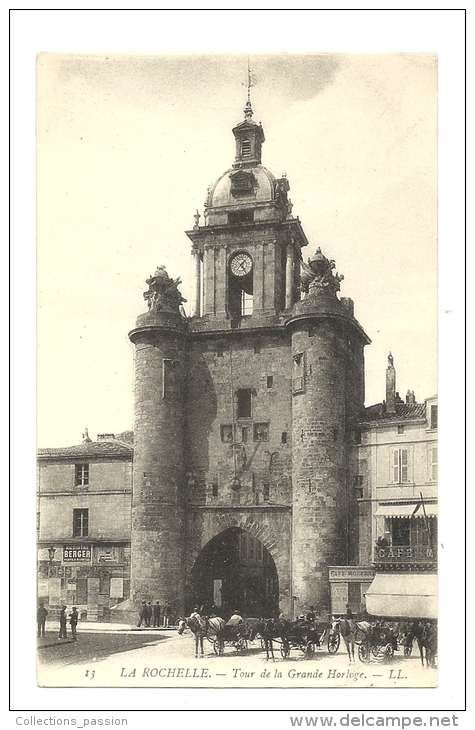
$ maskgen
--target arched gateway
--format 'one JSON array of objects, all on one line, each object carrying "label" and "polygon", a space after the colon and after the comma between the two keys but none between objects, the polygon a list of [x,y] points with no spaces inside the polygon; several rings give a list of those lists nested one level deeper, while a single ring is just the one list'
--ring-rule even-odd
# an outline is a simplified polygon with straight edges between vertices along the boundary
[{"label": "arched gateway", "polygon": [[240,527],[234,526],[221,532],[209,541],[199,553],[192,568],[187,599],[187,611],[195,605],[202,606],[208,613],[213,607],[226,619],[235,609],[239,609],[245,616],[271,616],[279,611],[279,585],[276,565],[271,554],[260,539]]}]

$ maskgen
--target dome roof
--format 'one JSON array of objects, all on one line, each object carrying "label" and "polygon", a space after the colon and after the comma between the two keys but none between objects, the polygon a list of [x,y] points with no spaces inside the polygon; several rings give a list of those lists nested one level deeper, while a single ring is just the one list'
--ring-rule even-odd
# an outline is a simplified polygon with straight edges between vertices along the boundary
[{"label": "dome roof", "polygon": [[274,202],[276,198],[276,177],[260,164],[242,169],[242,174],[246,176],[251,176],[252,184],[247,192],[243,190],[236,194],[236,189],[233,190],[233,178],[240,174],[240,170],[235,168],[228,169],[217,181],[211,189],[208,196],[207,205],[210,208],[220,208],[232,206],[244,206],[248,203],[254,205],[258,203]]}]

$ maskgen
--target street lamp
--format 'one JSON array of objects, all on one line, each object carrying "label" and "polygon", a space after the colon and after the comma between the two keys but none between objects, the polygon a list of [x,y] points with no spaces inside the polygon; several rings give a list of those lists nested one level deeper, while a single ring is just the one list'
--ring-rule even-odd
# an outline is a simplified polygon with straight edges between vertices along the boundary
[{"label": "street lamp", "polygon": [[49,549],[48,547],[49,564],[48,577],[51,577],[51,570],[52,562],[54,558],[56,550],[56,548],[52,546]]}]

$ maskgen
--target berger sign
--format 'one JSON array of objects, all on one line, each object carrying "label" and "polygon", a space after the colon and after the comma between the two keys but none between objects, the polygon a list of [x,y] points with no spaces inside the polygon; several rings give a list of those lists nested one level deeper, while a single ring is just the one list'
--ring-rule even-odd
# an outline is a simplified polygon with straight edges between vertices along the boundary
[{"label": "berger sign", "polygon": [[91,562],[91,547],[86,545],[77,545],[73,546],[63,546],[63,554],[62,563],[74,563]]}]

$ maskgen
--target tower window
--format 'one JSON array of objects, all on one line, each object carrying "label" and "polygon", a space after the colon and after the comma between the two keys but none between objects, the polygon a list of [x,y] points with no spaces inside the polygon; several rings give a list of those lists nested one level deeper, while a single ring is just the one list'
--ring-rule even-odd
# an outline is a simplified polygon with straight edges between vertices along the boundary
[{"label": "tower window", "polygon": [[218,357],[223,357],[224,350],[224,346],[223,343],[220,342],[216,344],[216,353]]},{"label": "tower window", "polygon": [[221,430],[221,441],[224,443],[228,443],[232,442],[233,438],[233,425],[229,425],[225,424],[227,425],[221,425],[220,432]]},{"label": "tower window", "polygon": [[75,486],[85,486],[89,485],[89,464],[75,464]]},{"label": "tower window", "polygon": [[212,495],[213,497],[217,497],[218,495],[218,484],[217,482],[213,482],[211,486]]},{"label": "tower window", "polygon": [[246,418],[251,418],[252,412],[252,389],[239,389],[237,392],[237,419]]},{"label": "tower window", "polygon": [[249,139],[245,138],[243,138],[241,144],[241,156],[244,157],[249,157],[251,154],[251,143]]},{"label": "tower window", "polygon": [[254,426],[254,434],[253,434],[255,442],[261,442],[269,440],[269,423],[255,423]]},{"label": "tower window", "polygon": [[73,509],[73,537],[88,537],[88,517],[89,509]]},{"label": "tower window", "polygon": [[286,444],[287,442],[287,432],[282,432],[281,439],[282,444]]},{"label": "tower window", "polygon": [[263,485],[263,501],[269,501],[270,495],[270,485],[267,483]]},{"label": "tower window", "polygon": [[252,315],[253,311],[253,294],[247,294],[243,289],[242,293],[241,304],[241,316],[247,316]]},{"label": "tower window", "polygon": [[267,388],[272,388],[273,386],[273,376],[267,376]]}]

